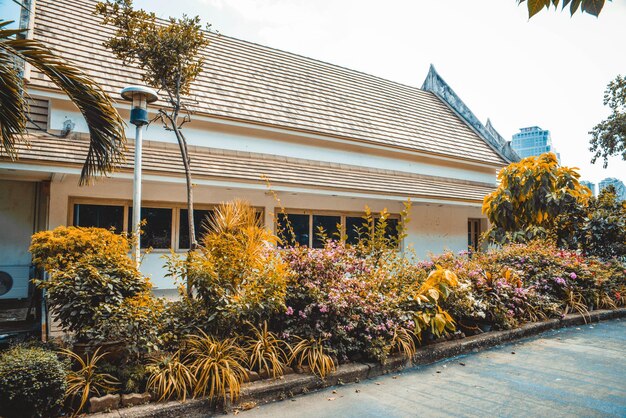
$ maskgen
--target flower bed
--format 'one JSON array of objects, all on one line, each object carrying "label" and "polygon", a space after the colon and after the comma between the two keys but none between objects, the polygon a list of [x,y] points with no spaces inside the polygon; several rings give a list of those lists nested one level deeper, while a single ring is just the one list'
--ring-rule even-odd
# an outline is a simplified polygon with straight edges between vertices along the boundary
[{"label": "flower bed", "polygon": [[[314,374],[323,379],[341,364],[352,362],[385,362],[390,355],[413,359],[418,346],[479,333],[489,329],[504,330],[576,312],[586,316],[595,309],[612,309],[625,305],[626,267],[622,261],[584,257],[575,252],[562,250],[545,241],[511,245],[483,253],[446,253],[418,263],[408,254],[399,253],[382,235],[373,230],[356,246],[329,240],[323,249],[300,247],[280,249],[270,244],[278,239],[261,226],[252,208],[238,201],[221,206],[209,223],[211,228],[199,250],[182,258],[174,255],[167,261],[173,275],[181,280],[181,299],[174,302],[157,301],[146,291],[150,285],[126,259],[128,244],[124,238],[106,231],[64,229],[36,236],[34,253],[49,266],[53,277],[45,285],[64,327],[82,339],[88,337],[102,346],[111,339],[123,342],[121,355],[111,358],[96,350],[78,355],[65,351],[73,367],[69,371],[67,409],[76,412],[87,409],[89,397],[111,393],[149,392],[158,401],[200,397],[217,404],[236,399],[244,382],[261,378],[278,378],[291,371]],[[73,298],[79,298],[83,311],[72,315]],[[91,236],[116,245],[93,246]],[[65,254],[75,248],[84,248],[84,255]],[[104,284],[102,288],[92,289],[93,281]],[[89,303],[90,299],[107,301],[98,305]]]}]

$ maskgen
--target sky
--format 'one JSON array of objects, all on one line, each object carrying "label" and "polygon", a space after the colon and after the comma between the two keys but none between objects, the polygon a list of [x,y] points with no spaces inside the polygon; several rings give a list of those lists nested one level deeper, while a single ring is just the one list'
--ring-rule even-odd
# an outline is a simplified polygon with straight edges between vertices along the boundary
[{"label": "sky", "polygon": [[[626,34],[626,0],[608,1],[598,19],[588,14],[569,15],[567,11],[543,11],[529,20],[525,4],[518,6],[515,0],[386,0],[134,0],[135,6],[154,12],[160,17],[198,15],[220,33],[339,65],[420,88],[431,63],[482,122],[489,118],[497,129],[507,140],[522,127],[535,125],[551,131],[552,139],[564,165],[579,167],[583,179],[597,182],[606,177],[616,177],[626,182],[626,161],[612,157],[606,170],[600,161],[592,165],[588,132],[611,112],[602,104],[606,85],[619,74],[626,75],[626,56],[623,45]],[[0,0],[0,17],[4,15],[12,0]]]}]

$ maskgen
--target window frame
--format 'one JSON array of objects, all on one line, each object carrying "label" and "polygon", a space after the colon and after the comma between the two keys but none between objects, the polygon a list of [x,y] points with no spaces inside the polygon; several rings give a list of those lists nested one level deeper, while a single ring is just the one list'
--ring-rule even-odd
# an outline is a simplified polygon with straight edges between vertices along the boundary
[{"label": "window frame", "polygon": [[[475,232],[476,241],[474,245],[469,242],[467,246],[469,250],[477,252],[481,250],[480,243],[480,237],[482,233],[483,227],[483,218],[468,218],[468,235],[474,235],[473,233]],[[475,231],[472,231],[470,225],[476,225],[477,227]]]},{"label": "window frame", "polygon": [[[291,215],[308,215],[309,219],[309,240],[308,247],[313,249],[314,235],[315,231],[313,229],[313,215],[324,216],[340,216],[340,232],[341,240],[346,240],[346,217],[354,217],[363,218],[366,212],[348,211],[318,210],[286,208],[274,213],[274,230],[278,232],[278,217],[280,214]],[[388,219],[397,219],[401,222],[401,215],[398,213],[389,213]],[[399,240],[398,251],[402,251],[404,247],[404,239]],[[372,218],[379,218],[380,214],[372,212]]]},{"label": "window frame", "polygon": [[[187,202],[171,202],[146,200],[142,202],[142,208],[163,208],[172,210],[171,239],[170,248],[160,249],[152,248],[151,253],[169,253],[171,248],[176,252],[185,252],[190,249],[179,247],[180,230],[179,225],[180,223],[181,209],[187,209]],[[123,213],[123,230],[119,232],[130,233],[128,220],[130,209],[132,206],[132,200],[128,199],[104,198],[84,197],[70,196],[68,199],[68,213],[66,225],[73,225],[74,213],[74,205],[79,204],[99,205],[108,206],[121,206],[124,208]],[[220,204],[202,204],[194,203],[194,210],[214,210]],[[264,222],[265,207],[252,206],[255,211],[260,213],[260,220]],[[145,253],[145,247],[140,250]]]}]

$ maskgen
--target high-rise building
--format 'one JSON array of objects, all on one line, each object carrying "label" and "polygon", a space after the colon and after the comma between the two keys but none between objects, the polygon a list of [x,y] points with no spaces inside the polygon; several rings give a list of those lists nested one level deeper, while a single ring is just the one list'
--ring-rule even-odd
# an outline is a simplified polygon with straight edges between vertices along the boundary
[{"label": "high-rise building", "polygon": [[596,196],[596,194],[595,183],[594,183],[590,181],[582,180],[578,183],[587,187],[591,190],[593,195]]},{"label": "high-rise building", "polygon": [[621,200],[626,200],[626,187],[622,181],[616,178],[606,178],[599,182],[599,192],[610,185],[613,185],[616,191],[617,198]]},{"label": "high-rise building", "polygon": [[511,146],[522,159],[531,156],[537,156],[547,152],[551,152],[555,153],[560,164],[560,154],[555,149],[552,143],[550,132],[549,130],[544,130],[537,126],[531,126],[533,127],[520,128],[520,132],[513,135]]}]

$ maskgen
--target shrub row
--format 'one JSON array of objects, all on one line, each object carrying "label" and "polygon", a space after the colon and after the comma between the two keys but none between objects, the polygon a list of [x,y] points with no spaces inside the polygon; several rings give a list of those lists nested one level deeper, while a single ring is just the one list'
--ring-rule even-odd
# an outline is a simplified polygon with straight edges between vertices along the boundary
[{"label": "shrub row", "polygon": [[[69,354],[75,368],[66,372],[74,395],[82,398],[109,391],[151,391],[159,400],[203,395],[217,400],[236,396],[240,385],[253,372],[276,377],[289,366],[305,369],[322,376],[344,361],[381,360],[396,352],[411,356],[419,344],[494,329],[505,329],[575,311],[585,315],[592,309],[613,308],[625,305],[626,269],[622,260],[605,261],[558,248],[548,241],[509,245],[482,253],[446,253],[418,263],[408,252],[399,253],[384,234],[386,213],[376,223],[366,219],[361,240],[356,246],[329,239],[323,249],[296,247],[277,249],[278,239],[261,226],[252,208],[240,202],[230,202],[216,210],[199,250],[185,255],[172,254],[166,262],[172,276],[180,281],[181,299],[171,302],[156,300],[149,292],[150,284],[128,260],[128,241],[122,236],[98,229],[61,228],[34,236],[32,252],[35,260],[51,272],[51,280],[39,284],[47,289],[50,307],[66,331],[73,332],[79,341],[93,341],[97,345],[114,339],[126,350],[121,358],[93,355],[85,359]],[[42,375],[40,384],[54,387],[53,380]],[[66,404],[79,411],[85,404]],[[7,385],[6,393],[20,393]]]}]

